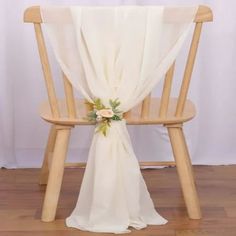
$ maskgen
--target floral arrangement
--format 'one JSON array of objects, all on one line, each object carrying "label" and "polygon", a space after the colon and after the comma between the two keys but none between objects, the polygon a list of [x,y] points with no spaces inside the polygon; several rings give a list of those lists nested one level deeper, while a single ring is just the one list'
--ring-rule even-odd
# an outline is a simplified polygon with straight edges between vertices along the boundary
[{"label": "floral arrangement", "polygon": [[88,120],[96,122],[98,124],[96,130],[96,132],[100,132],[105,136],[106,136],[112,120],[114,121],[118,121],[122,120],[123,116],[122,117],[123,112],[118,109],[118,107],[120,104],[119,100],[117,99],[113,99],[115,100],[110,99],[109,102],[110,107],[106,107],[99,98],[97,98],[91,103],[92,102],[87,102],[88,105],[91,110],[87,115]]}]

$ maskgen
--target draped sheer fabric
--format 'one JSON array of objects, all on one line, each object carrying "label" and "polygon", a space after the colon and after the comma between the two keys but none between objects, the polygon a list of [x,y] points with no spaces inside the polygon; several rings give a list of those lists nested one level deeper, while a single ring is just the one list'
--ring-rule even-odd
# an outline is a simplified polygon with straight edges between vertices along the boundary
[{"label": "draped sheer fabric", "polygon": [[[92,102],[96,98],[100,98],[105,105],[109,106],[109,100],[118,98],[121,103],[120,110],[126,112],[144,99],[161,79],[176,58],[186,37],[198,7],[133,6],[101,7],[90,7],[74,6],[72,7],[41,7],[42,18],[57,60],[66,75],[74,87],[80,91],[87,100]],[[126,126],[125,119],[121,121],[113,121],[106,137],[99,133],[94,133],[87,164],[77,204],[71,215],[66,220],[67,226],[95,232],[127,233],[129,225],[139,230],[149,224],[160,225],[168,222],[156,212],[140,170],[138,162],[135,156]]]}]

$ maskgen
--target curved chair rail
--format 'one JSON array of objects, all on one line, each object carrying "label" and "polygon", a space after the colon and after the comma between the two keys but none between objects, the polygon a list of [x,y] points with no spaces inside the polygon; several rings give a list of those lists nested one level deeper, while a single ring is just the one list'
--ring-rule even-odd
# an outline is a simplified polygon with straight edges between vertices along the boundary
[{"label": "curved chair rail", "polygon": [[[42,20],[40,12],[40,6],[33,6],[28,8],[27,8],[24,13],[24,22],[35,23],[42,23]],[[213,15],[212,11],[209,7],[204,5],[200,5],[194,21],[197,23],[200,22],[204,22],[213,21]]]}]

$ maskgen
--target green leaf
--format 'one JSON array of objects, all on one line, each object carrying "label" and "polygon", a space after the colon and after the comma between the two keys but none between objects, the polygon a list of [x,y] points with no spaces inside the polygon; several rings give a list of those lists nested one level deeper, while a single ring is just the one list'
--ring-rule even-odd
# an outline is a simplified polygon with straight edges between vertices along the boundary
[{"label": "green leaf", "polygon": [[87,115],[88,120],[91,121],[96,121],[97,116],[95,111],[93,110],[94,111],[90,111]]},{"label": "green leaf", "polygon": [[117,120],[122,120],[121,117],[115,114],[116,115],[112,115],[114,116],[110,119],[114,120],[119,121]]},{"label": "green leaf", "polygon": [[97,126],[96,131],[97,132],[101,132],[105,137],[107,134],[107,132],[109,125],[106,121],[101,123]]},{"label": "green leaf", "polygon": [[86,107],[87,105],[88,110],[90,110],[90,111],[94,109],[94,103],[88,102],[90,101],[85,101]]},{"label": "green leaf", "polygon": [[110,105],[113,111],[120,105],[120,103],[117,97],[115,100],[110,99],[109,102]]},{"label": "green leaf", "polygon": [[94,100],[94,108],[98,110],[105,109],[105,107],[102,103],[100,98],[98,98]]}]

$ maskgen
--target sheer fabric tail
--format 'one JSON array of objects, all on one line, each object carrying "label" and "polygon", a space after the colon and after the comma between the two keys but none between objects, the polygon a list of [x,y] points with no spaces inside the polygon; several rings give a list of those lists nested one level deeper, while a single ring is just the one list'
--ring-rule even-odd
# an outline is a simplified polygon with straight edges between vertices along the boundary
[{"label": "sheer fabric tail", "polygon": [[96,133],[93,138],[85,173],[77,204],[70,217],[66,219],[67,226],[89,231],[98,232],[121,233],[129,232],[128,227],[131,226],[137,229],[145,228],[149,224],[161,225],[168,222],[156,212],[140,170],[139,164],[132,148],[129,135],[124,121],[119,122],[113,122],[109,130],[108,136],[106,137],[99,133]]}]

